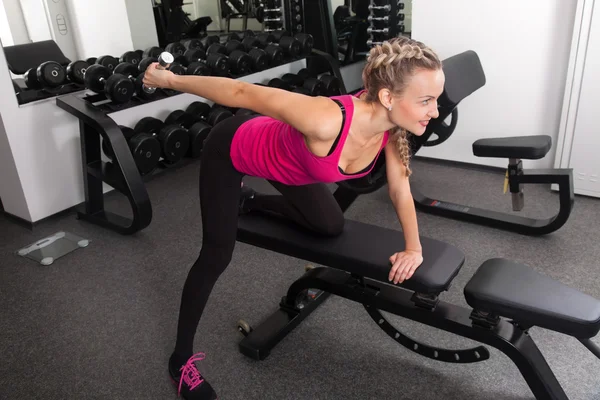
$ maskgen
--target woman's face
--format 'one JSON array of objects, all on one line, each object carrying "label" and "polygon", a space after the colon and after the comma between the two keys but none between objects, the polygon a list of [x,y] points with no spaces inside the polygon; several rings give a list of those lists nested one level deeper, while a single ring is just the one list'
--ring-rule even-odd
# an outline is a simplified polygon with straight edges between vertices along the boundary
[{"label": "woman's face", "polygon": [[445,77],[442,69],[434,70],[425,70],[421,69],[416,72],[409,81],[405,91],[402,96],[392,96],[391,101],[392,110],[390,112],[390,119],[392,123],[405,129],[413,134],[420,136],[425,132],[430,119],[439,117],[437,100],[444,90]]}]

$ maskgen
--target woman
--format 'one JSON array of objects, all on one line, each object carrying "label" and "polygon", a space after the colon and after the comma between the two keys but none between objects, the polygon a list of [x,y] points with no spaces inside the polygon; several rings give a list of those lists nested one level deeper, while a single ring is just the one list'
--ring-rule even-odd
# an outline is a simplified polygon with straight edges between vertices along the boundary
[{"label": "woman", "polygon": [[[387,177],[390,195],[404,232],[406,247],[390,256],[389,280],[397,284],[411,277],[423,260],[414,206],[408,179],[410,173],[407,131],[417,135],[424,134],[429,119],[438,117],[437,100],[444,88],[444,76],[441,63],[436,54],[422,43],[403,37],[393,39],[371,49],[362,76],[365,90],[357,96],[313,97],[227,78],[194,76],[177,76],[152,64],[145,73],[144,84],[194,94],[225,106],[253,110],[261,116],[232,117],[216,125],[205,142],[201,159],[200,194],[203,234],[203,242],[199,257],[191,268],[183,289],[175,350],[169,361],[169,371],[184,398],[205,400],[216,399],[216,392],[198,371],[195,362],[205,357],[202,353],[193,354],[194,335],[214,284],[230,262],[236,241],[237,221],[239,212],[262,211],[279,214],[318,234],[337,235],[343,230],[344,216],[326,184],[367,175],[381,152],[385,151]],[[266,178],[282,195],[262,195],[241,186],[244,175]]]}]

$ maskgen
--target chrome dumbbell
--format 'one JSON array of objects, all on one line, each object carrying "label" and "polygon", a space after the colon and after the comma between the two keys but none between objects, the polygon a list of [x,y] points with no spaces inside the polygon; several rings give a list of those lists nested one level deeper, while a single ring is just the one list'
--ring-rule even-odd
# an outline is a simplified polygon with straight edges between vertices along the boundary
[{"label": "chrome dumbbell", "polygon": [[367,40],[367,46],[372,47],[372,46],[381,45],[384,43],[380,41],[373,41],[372,39],[368,39],[370,40]]},{"label": "chrome dumbbell", "polygon": [[263,21],[266,22],[280,22],[281,20],[281,18],[277,17],[279,18],[263,18]]},{"label": "chrome dumbbell", "polygon": [[278,12],[278,13],[282,12],[282,9],[280,8],[275,8],[271,9],[264,9],[264,12]]},{"label": "chrome dumbbell", "polygon": [[369,15],[367,19],[368,19],[369,22],[378,21],[385,21],[385,22],[389,21],[389,16],[380,17],[376,17],[372,15]]},{"label": "chrome dumbbell", "polygon": [[373,29],[372,27],[368,27],[367,29],[367,33],[369,34],[376,33],[382,33],[386,34],[389,33],[389,28],[377,29]]},{"label": "chrome dumbbell", "polygon": [[370,11],[374,10],[378,10],[391,11],[391,5],[388,4],[383,6],[377,6],[370,4],[369,4],[368,8]]}]

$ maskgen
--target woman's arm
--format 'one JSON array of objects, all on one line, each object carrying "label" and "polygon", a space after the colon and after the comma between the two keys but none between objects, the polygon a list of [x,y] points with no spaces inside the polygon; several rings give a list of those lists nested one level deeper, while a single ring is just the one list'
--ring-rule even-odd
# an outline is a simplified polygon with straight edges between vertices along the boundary
[{"label": "woman's arm", "polygon": [[417,220],[413,197],[412,196],[408,176],[406,176],[406,168],[402,162],[396,148],[396,144],[390,141],[385,147],[386,163],[386,172],[389,194],[401,224],[405,240],[405,249],[391,256],[390,259],[392,266],[389,273],[389,280],[395,283],[400,283],[407,279],[411,278],[414,272],[421,264],[423,260]]},{"label": "woman's arm", "polygon": [[330,99],[326,97],[312,97],[276,88],[258,85],[230,78],[222,77],[183,75],[176,75],[168,71],[156,69],[152,64],[145,74],[144,83],[149,86],[162,87],[196,95],[224,106],[249,109],[262,115],[269,116],[289,124],[308,137],[314,140],[330,140],[336,136],[342,123],[342,113],[338,106]]}]

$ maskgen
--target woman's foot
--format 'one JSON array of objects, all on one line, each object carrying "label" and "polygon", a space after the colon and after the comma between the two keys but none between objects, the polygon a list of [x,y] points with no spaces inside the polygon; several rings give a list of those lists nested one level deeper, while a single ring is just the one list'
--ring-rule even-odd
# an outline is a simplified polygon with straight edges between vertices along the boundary
[{"label": "woman's foot", "polygon": [[252,205],[254,198],[256,194],[256,191],[244,185],[242,185],[239,203],[239,213],[240,215],[249,213],[252,209]]},{"label": "woman's foot", "polygon": [[171,355],[169,362],[169,373],[173,382],[178,388],[178,395],[187,400],[216,400],[217,396],[215,391],[197,369],[195,362],[203,360],[205,356],[204,353],[198,353],[192,356],[186,361],[181,361],[175,353]]}]

